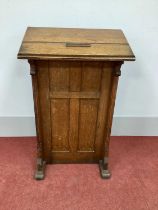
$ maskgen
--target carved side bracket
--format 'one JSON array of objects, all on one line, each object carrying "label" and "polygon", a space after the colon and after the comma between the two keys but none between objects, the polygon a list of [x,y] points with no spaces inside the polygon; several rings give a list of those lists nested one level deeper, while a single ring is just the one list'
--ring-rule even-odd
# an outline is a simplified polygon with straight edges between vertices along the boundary
[{"label": "carved side bracket", "polygon": [[116,77],[121,76],[121,71],[122,70],[118,69],[115,71],[115,76],[118,76]]},{"label": "carved side bracket", "polygon": [[115,64],[114,69],[114,75],[117,77],[121,76],[121,69],[120,71],[121,65],[125,62],[117,62],[119,63]]},{"label": "carved side bracket", "polygon": [[36,69],[35,62],[32,60],[28,60],[28,61],[30,65],[30,75],[35,75],[36,73]]}]

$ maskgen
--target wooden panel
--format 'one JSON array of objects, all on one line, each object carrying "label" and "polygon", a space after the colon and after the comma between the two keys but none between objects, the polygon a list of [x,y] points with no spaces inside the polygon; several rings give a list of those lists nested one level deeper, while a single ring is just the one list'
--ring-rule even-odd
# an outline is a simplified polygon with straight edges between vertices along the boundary
[{"label": "wooden panel", "polygon": [[126,44],[127,42],[126,38],[121,30],[113,29],[92,29],[66,28],[48,28],[32,27],[28,27],[23,41],[26,42],[30,41],[33,42],[77,42],[96,43],[113,43]]},{"label": "wooden panel", "polygon": [[70,71],[69,69],[70,73],[69,71],[70,75],[70,91],[80,91],[81,83],[81,76],[82,66],[82,62],[70,62]]},{"label": "wooden panel", "polygon": [[70,116],[69,109],[69,99],[54,99],[50,101],[52,102],[51,103],[52,127],[52,151],[69,151],[69,114]]},{"label": "wooden panel", "polygon": [[[104,146],[102,150],[102,156],[103,158],[107,158],[109,155],[109,146],[111,131],[112,123],[113,119],[113,115],[115,103],[116,96],[118,83],[119,77],[118,78],[118,73],[120,73],[120,69],[122,64],[122,62],[118,62],[117,64],[116,62],[113,68],[113,76],[111,82],[110,95],[109,100],[109,104],[107,116],[105,131],[105,133]],[[106,164],[105,162],[105,166],[106,168]]]},{"label": "wooden panel", "polygon": [[50,97],[53,98],[88,98],[86,99],[91,98],[99,98],[100,94],[100,93],[99,91],[93,92],[87,92],[89,91],[85,92],[86,91],[82,92],[68,92],[60,91],[58,92],[54,92],[50,93]]},{"label": "wooden panel", "polygon": [[100,57],[105,60],[111,59],[112,60],[135,60],[132,50],[130,49],[128,45],[124,44],[123,45],[117,44],[91,44],[91,47],[66,47],[64,43],[23,43],[19,51],[18,58],[29,58],[27,59],[33,58],[48,59],[52,59],[67,57],[67,58],[72,57],[72,59],[78,58],[82,59],[85,57],[89,57],[89,59],[93,59],[93,57],[97,59]]},{"label": "wooden panel", "polygon": [[34,105],[35,119],[36,127],[37,143],[37,158],[44,159],[44,154],[43,141],[41,125],[41,121],[40,106],[40,100],[39,102],[40,98],[39,95],[38,82],[37,73],[36,75],[37,68],[34,61],[29,61],[30,65],[30,73],[32,77],[32,85],[33,93]]},{"label": "wooden panel", "polygon": [[67,62],[49,62],[50,81],[50,90],[53,91],[64,91],[69,90],[69,63]]},{"label": "wooden panel", "polygon": [[77,150],[78,138],[79,133],[77,132],[79,131],[78,128],[79,124],[78,126],[79,114],[79,100],[77,99],[70,99],[70,130],[69,134],[70,144],[70,148],[71,152],[74,152],[73,157],[74,160],[75,158],[75,154]]},{"label": "wooden panel", "polygon": [[96,129],[97,113],[98,104],[98,100],[86,99],[81,99],[80,102],[80,106],[79,123],[79,138],[78,147],[78,151],[94,151],[95,133]]},{"label": "wooden panel", "polygon": [[101,87],[101,91],[99,104],[98,111],[98,117],[96,135],[95,148],[97,148],[96,155],[99,158],[97,159],[101,159],[102,158],[101,154],[102,154],[101,152],[104,145],[103,146],[105,131],[106,133],[105,128],[107,116],[108,113],[107,112],[109,103],[110,93],[111,84],[112,78],[112,73],[113,69],[112,63],[106,64],[108,63],[104,63],[104,64],[102,68],[102,74]]},{"label": "wooden panel", "polygon": [[[76,63],[72,61],[68,62],[60,62],[54,61],[44,62],[40,61],[40,66],[43,66],[42,70],[46,69],[46,73],[50,78],[50,82],[44,72],[42,72],[43,78],[39,78],[45,83],[43,87],[47,85],[47,95],[41,95],[43,102],[43,97],[47,98],[47,104],[50,99],[51,107],[48,107],[47,116],[51,114],[48,119],[52,119],[49,122],[50,128],[49,132],[51,143],[48,147],[46,143],[45,151],[51,150],[51,154],[49,158],[53,158],[52,162],[83,162],[81,161],[94,162],[100,159],[104,136],[104,129],[107,113],[108,104],[112,73],[112,63],[103,63],[95,62],[91,63],[87,62],[80,62]],[[40,91],[46,91],[45,87],[44,89]],[[47,80],[43,80],[46,76]],[[44,127],[48,123],[46,121]],[[50,86],[50,93],[48,90]]]},{"label": "wooden panel", "polygon": [[98,163],[99,161],[99,159],[95,157],[95,153],[91,151],[86,151],[82,152],[78,152],[74,153],[68,152],[52,152],[51,155],[53,162],[51,163]]},{"label": "wooden panel", "polygon": [[49,91],[49,77],[48,62],[44,61],[37,61],[36,63],[37,67],[37,71],[38,85],[39,96],[40,122],[40,128],[42,132],[42,138],[44,150],[44,158],[47,162],[51,162],[51,158],[50,154],[51,150],[51,127],[50,110]]},{"label": "wooden panel", "polygon": [[85,62],[83,63],[82,76],[81,91],[99,91],[100,87],[101,75],[101,64],[97,62],[90,63]]}]

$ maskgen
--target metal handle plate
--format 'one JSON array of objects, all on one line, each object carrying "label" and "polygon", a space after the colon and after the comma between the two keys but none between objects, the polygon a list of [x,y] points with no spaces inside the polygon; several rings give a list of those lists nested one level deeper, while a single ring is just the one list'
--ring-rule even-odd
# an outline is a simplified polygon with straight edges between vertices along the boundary
[{"label": "metal handle plate", "polygon": [[75,42],[77,43],[73,42],[66,42],[65,46],[66,44],[66,47],[91,47],[91,44],[89,43],[79,43]]}]

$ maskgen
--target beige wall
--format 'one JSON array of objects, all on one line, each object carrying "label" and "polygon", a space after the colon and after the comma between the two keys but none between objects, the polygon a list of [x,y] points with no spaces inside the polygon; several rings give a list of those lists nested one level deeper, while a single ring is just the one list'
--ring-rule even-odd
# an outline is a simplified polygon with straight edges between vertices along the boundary
[{"label": "beige wall", "polygon": [[115,116],[124,117],[158,117],[158,66],[157,62],[158,56],[158,0],[117,0],[113,1],[99,0],[60,0],[56,1],[52,0],[29,0],[25,1],[19,0],[0,0],[0,87],[0,117],[10,116],[34,116],[33,107],[33,102],[31,88],[31,82],[28,69],[29,67],[27,61],[17,60],[16,56],[23,36],[27,26],[71,27],[96,28],[121,28],[124,32],[137,58],[137,62],[129,62],[124,64],[122,70],[122,76],[120,80],[117,99],[116,103]]}]

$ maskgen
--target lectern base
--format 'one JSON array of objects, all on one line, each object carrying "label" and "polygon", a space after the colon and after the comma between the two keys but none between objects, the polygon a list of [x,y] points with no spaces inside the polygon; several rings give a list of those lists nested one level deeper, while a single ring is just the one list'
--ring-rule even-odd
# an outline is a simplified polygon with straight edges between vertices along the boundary
[{"label": "lectern base", "polygon": [[45,168],[46,162],[44,161],[40,158],[38,158],[37,161],[37,166],[34,178],[37,180],[43,180],[45,176]]},{"label": "lectern base", "polygon": [[99,162],[100,174],[103,179],[109,179],[111,176],[111,174],[109,170],[108,169],[104,169],[103,165],[103,161],[101,159]]}]

